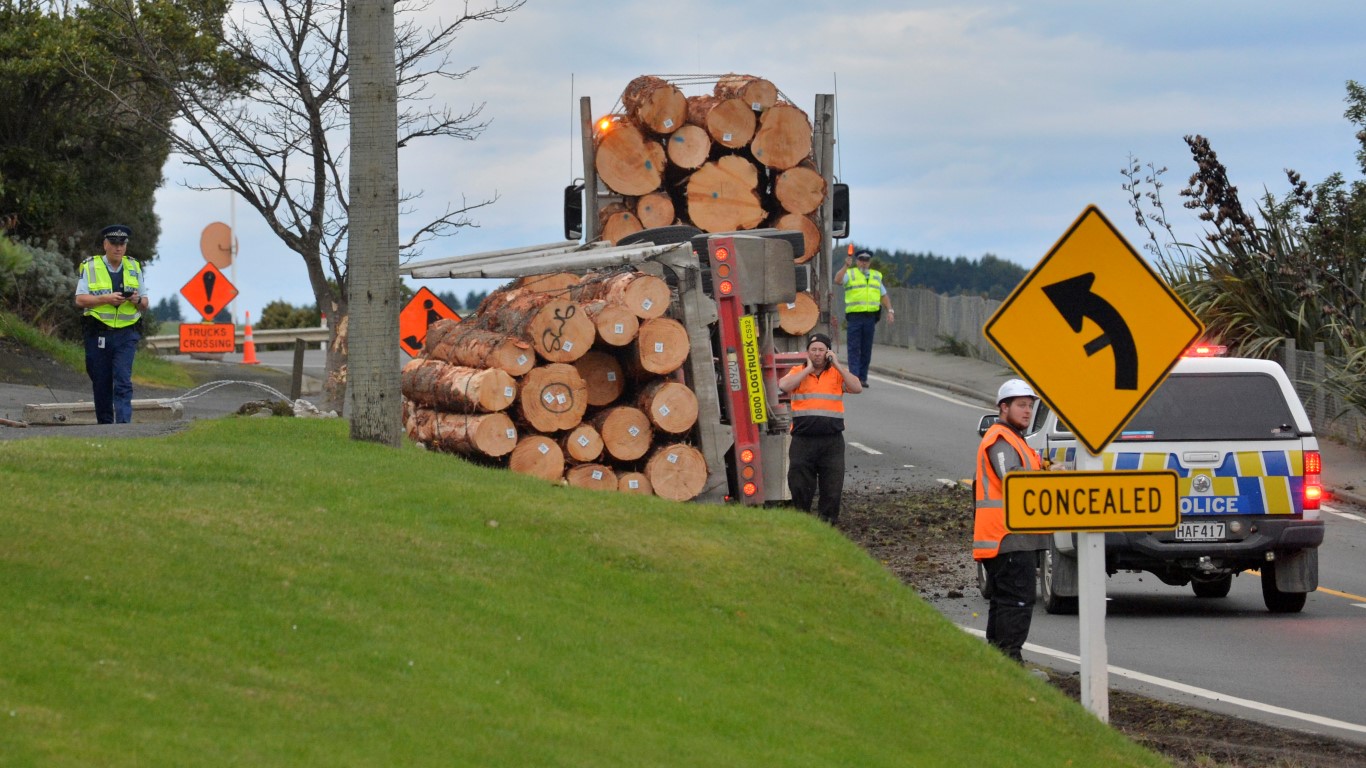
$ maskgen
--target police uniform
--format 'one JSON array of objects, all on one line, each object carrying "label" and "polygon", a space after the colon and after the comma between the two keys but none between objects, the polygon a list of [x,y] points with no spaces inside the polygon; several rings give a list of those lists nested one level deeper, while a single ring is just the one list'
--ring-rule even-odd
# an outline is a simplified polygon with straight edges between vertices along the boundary
[{"label": "police uniform", "polygon": [[[1005,526],[1004,478],[1010,471],[1038,471],[1042,465],[1040,458],[1013,426],[999,422],[988,428],[977,450],[974,488],[975,504],[973,539],[973,557],[984,565],[991,590],[986,637],[989,643],[1017,661],[1022,661],[1021,652],[1031,625],[1036,593],[1037,551],[1047,546],[1048,535],[1030,534],[1010,534]],[[1020,396],[1033,396],[1032,390],[1021,380],[1012,380],[1003,385],[998,394],[998,402]]]},{"label": "police uniform", "polygon": [[[131,375],[137,345],[141,337],[139,321],[142,315],[140,307],[145,305],[147,286],[141,263],[124,255],[117,266],[111,266],[108,255],[95,255],[84,260],[80,265],[76,296],[101,296],[138,293],[138,300],[84,306],[83,321],[86,371],[91,380],[95,413],[98,424],[129,423],[132,418],[132,389]],[[125,245],[131,233],[129,226],[113,225],[101,230],[101,241],[107,247]]]},{"label": "police uniform", "polygon": [[[848,352],[848,366],[852,372],[866,387],[876,325],[880,318],[881,300],[886,291],[880,271],[870,269],[866,274],[856,266],[845,270],[843,283],[845,287],[846,337]],[[870,260],[872,255],[865,251],[858,254],[857,261]]]}]

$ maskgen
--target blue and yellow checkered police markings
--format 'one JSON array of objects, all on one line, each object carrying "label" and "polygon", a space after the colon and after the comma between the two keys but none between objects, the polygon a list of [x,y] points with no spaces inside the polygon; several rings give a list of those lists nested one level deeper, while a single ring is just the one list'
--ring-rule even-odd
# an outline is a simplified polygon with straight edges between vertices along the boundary
[{"label": "blue and yellow checkered police markings", "polygon": [[1219,465],[1207,467],[1185,467],[1177,453],[1120,451],[1103,454],[1103,466],[1109,470],[1169,469],[1177,473],[1181,515],[1299,515],[1304,511],[1305,481],[1303,471],[1305,458],[1303,450],[1257,450],[1225,452]]}]

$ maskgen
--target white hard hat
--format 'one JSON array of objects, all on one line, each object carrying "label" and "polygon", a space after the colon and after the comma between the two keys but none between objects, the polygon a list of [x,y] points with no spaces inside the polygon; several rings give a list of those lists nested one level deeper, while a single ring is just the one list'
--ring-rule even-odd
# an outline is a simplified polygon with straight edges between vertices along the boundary
[{"label": "white hard hat", "polygon": [[1024,396],[1036,398],[1037,396],[1028,383],[1020,379],[1012,379],[1003,383],[998,391],[997,403],[999,404],[1006,400],[1017,397]]}]

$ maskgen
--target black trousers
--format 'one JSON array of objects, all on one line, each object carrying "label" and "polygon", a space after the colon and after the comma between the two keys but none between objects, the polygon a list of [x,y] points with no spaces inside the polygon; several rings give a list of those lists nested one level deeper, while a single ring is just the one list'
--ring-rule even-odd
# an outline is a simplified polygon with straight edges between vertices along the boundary
[{"label": "black trousers", "polygon": [[811,512],[813,501],[818,497],[817,514],[825,522],[834,524],[839,516],[845,469],[845,444],[841,433],[823,436],[793,436],[789,453],[788,483],[793,505],[805,512]]},{"label": "black trousers", "polygon": [[1021,651],[1029,632],[1035,602],[1038,552],[1033,551],[1014,551],[1000,554],[983,562],[992,591],[986,633],[988,642],[1016,661],[1022,661]]}]

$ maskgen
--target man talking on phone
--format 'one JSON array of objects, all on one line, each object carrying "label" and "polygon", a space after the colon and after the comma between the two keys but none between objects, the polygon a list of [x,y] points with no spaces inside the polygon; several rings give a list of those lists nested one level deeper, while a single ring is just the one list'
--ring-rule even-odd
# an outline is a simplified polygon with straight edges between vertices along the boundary
[{"label": "man talking on phone", "polygon": [[838,520],[845,471],[844,418],[843,395],[861,393],[862,387],[858,378],[839,362],[831,347],[831,338],[824,333],[812,333],[808,338],[807,363],[793,368],[779,380],[778,387],[791,395],[793,414],[789,460],[788,483],[794,506],[809,514],[814,500],[818,497],[817,514],[824,522],[834,525]]},{"label": "man talking on phone", "polygon": [[138,323],[148,303],[142,267],[138,261],[126,257],[127,245],[132,230],[124,225],[111,225],[100,231],[104,254],[90,257],[81,262],[74,303],[84,310],[83,323],[86,369],[92,383],[95,415],[99,424],[128,423],[132,420],[132,369],[137,345],[141,337]]}]

